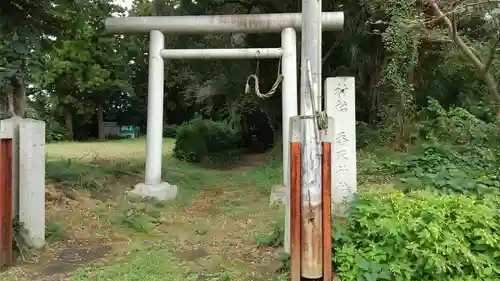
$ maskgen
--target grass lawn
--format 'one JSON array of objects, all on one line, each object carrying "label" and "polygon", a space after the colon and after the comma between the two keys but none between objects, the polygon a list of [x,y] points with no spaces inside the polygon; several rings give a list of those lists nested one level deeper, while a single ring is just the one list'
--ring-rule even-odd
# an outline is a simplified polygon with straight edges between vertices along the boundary
[{"label": "grass lawn", "polygon": [[262,241],[273,232],[273,224],[283,221],[283,210],[269,207],[269,196],[266,191],[281,180],[281,165],[267,156],[255,156],[243,159],[235,169],[218,170],[180,162],[169,156],[174,141],[166,139],[164,143],[163,179],[179,186],[179,194],[175,201],[163,202],[136,199],[124,196],[126,192],[143,179],[145,148],[145,139],[116,141],[76,143],[56,143],[47,145],[47,177],[46,196],[48,245],[44,251],[37,253],[22,250],[19,264],[0,276],[0,280],[70,280],[74,281],[93,280],[118,280],[122,281],[143,280],[163,280],[167,281],[188,280],[278,280],[282,277],[276,271],[280,265],[278,255],[283,249],[263,246],[256,241]]}]

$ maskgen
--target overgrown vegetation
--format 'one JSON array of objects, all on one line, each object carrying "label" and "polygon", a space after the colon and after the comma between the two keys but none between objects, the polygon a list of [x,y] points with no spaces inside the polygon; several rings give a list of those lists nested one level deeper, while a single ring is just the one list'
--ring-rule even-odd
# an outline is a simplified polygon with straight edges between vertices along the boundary
[{"label": "overgrown vegetation", "polygon": [[239,148],[240,142],[240,138],[238,134],[228,123],[222,122],[217,122],[210,120],[206,120],[199,118],[195,118],[181,125],[177,130],[176,141],[173,154],[176,158],[190,162],[199,162],[208,156],[220,153],[229,154]]},{"label": "overgrown vegetation", "polygon": [[[347,281],[414,280],[464,281],[469,280],[497,280],[500,276],[500,237],[499,232],[500,212],[498,207],[500,203],[500,168],[497,123],[481,120],[463,108],[456,107],[445,110],[435,100],[431,100],[428,107],[422,110],[421,116],[433,116],[419,121],[418,142],[405,152],[387,154],[387,150],[365,150],[363,155],[370,155],[370,161],[360,162],[363,175],[369,181],[363,183],[356,199],[352,204],[347,217],[333,219],[333,236],[334,266],[340,278]],[[275,230],[271,235],[258,238],[260,243],[270,245],[280,245],[276,242],[282,230]],[[379,175],[385,175],[386,179],[379,184]],[[372,187],[371,179],[377,184]]]},{"label": "overgrown vegetation", "polygon": [[430,118],[421,123],[421,128],[420,132],[424,141],[412,149],[412,152],[405,154],[398,159],[392,159],[388,161],[382,162],[377,172],[394,174],[399,176],[399,180],[404,184],[405,189],[410,189],[430,188],[448,194],[468,194],[482,198],[487,195],[498,195],[500,191],[499,170],[500,164],[499,160],[500,150],[498,143],[499,131],[495,123],[487,122],[479,119],[463,108],[453,108],[447,111],[442,108],[434,99],[425,111]]},{"label": "overgrown vegetation", "polygon": [[351,209],[350,215],[345,223],[336,222],[334,229],[334,247],[335,253],[334,262],[338,273],[342,280],[464,280],[495,280],[500,278],[500,265],[498,261],[500,246],[498,201],[490,200],[479,201],[468,196],[439,195],[434,192],[420,191],[405,194],[399,191],[387,193],[378,193],[372,192],[359,194]]}]

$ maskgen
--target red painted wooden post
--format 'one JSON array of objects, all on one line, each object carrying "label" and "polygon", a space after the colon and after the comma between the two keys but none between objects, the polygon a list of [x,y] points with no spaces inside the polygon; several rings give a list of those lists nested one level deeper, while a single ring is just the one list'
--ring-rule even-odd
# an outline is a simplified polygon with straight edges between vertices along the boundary
[{"label": "red painted wooden post", "polygon": [[323,220],[323,281],[332,281],[332,241],[331,224],[332,220],[331,215],[331,144],[330,142],[323,142],[322,145],[322,201],[323,212],[322,214]]},{"label": "red painted wooden post", "polygon": [[291,142],[290,145],[290,210],[291,214],[290,229],[290,263],[291,281],[301,281],[301,205],[301,146],[300,142]]},{"label": "red painted wooden post", "polygon": [[12,240],[13,238],[12,219],[12,139],[1,139],[0,142],[0,267],[6,267],[12,265],[13,261],[12,250],[13,252]]}]

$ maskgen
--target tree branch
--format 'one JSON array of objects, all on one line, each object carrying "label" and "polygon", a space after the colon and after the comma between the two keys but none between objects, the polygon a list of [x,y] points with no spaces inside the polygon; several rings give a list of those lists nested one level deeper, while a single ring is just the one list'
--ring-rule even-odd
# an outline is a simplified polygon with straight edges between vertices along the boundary
[{"label": "tree branch", "polygon": [[325,63],[326,60],[332,55],[333,51],[338,44],[339,44],[339,40],[336,40],[329,49],[325,55],[322,59],[322,64]]},{"label": "tree branch", "polygon": [[459,48],[471,61],[475,66],[482,70],[484,69],[484,65],[482,61],[476,56],[466,44],[458,35],[457,31],[456,22],[454,22],[455,17],[454,16],[454,12],[452,15],[453,23],[447,15],[445,15],[436,3],[435,0],[427,0],[427,2],[434,12],[438,17],[442,18],[448,27],[450,34],[452,40]]},{"label": "tree branch", "polygon": [[[455,13],[450,14],[452,15],[451,19],[446,15],[442,11],[439,7],[435,0],[427,0],[428,5],[430,6],[436,15],[442,18],[448,27],[450,34],[451,38],[457,47],[463,52],[465,56],[469,58],[472,63],[477,67],[488,89],[490,94],[496,99],[497,103],[500,103],[500,93],[498,89],[498,85],[493,74],[489,70],[489,64],[491,64],[490,60],[492,60],[494,56],[495,50],[498,44],[500,44],[500,35],[495,43],[492,49],[492,53],[489,58],[486,64],[484,64],[468,45],[461,39],[457,32],[457,29],[455,17]],[[500,115],[500,107],[497,111],[497,115]]]},{"label": "tree branch", "polygon": [[[423,24],[434,24],[438,22],[446,16],[452,15],[460,9],[466,8],[469,7],[477,6],[489,4],[498,3],[500,4],[500,0],[482,0],[484,1],[480,1],[472,3],[468,3],[465,1],[459,4],[454,6],[451,10],[444,12],[442,10],[442,14],[428,21],[420,22],[416,24],[413,24],[409,25],[409,28],[414,28],[415,26],[419,26]],[[427,1],[429,5],[433,9],[431,1]]]},{"label": "tree branch", "polygon": [[491,49],[489,56],[489,57],[484,68],[485,73],[486,72],[489,71],[490,68],[492,64],[496,54],[496,50],[497,48],[500,44],[500,34],[496,36],[498,37],[497,38]]}]

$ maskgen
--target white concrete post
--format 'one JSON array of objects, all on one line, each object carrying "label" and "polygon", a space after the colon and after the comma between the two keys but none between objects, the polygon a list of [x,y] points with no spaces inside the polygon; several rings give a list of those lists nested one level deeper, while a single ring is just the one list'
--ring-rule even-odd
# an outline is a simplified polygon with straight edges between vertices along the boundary
[{"label": "white concrete post", "polygon": [[148,94],[147,127],[146,167],[145,174],[145,184],[150,185],[158,184],[161,182],[163,129],[163,112],[164,90],[164,62],[159,52],[164,48],[164,36],[160,31],[154,30],[150,32],[149,61]]},{"label": "white concrete post", "polygon": [[26,231],[23,236],[28,245],[36,249],[42,248],[45,244],[45,122],[32,119],[23,119],[19,124],[19,220],[23,225]]},{"label": "white concrete post", "polygon": [[328,116],[334,118],[335,138],[332,151],[332,185],[331,190],[333,211],[340,215],[346,211],[347,205],[353,198],[357,191],[356,168],[356,132],[355,109],[355,81],[354,77],[334,77],[326,79],[325,87],[326,97],[325,103]]},{"label": "white concrete post", "polygon": [[284,166],[283,173],[283,182],[284,186],[288,186],[289,178],[289,125],[291,117],[298,115],[298,103],[297,80],[297,64],[296,41],[296,31],[292,28],[287,28],[282,31],[282,46],[283,50],[282,65],[282,73],[283,77],[282,88],[282,120],[283,157]]},{"label": "white concrete post", "polygon": [[145,182],[137,184],[134,190],[129,193],[144,197],[154,197],[160,200],[174,199],[177,194],[177,186],[168,184],[161,181],[162,171],[162,159],[163,155],[162,151],[163,137],[163,113],[164,91],[164,62],[159,52],[164,48],[164,35],[159,31],[153,29],[150,33],[149,60],[148,95],[147,126],[146,160],[145,171]]},{"label": "white concrete post", "polygon": [[281,34],[283,52],[282,65],[283,84],[282,85],[282,133],[283,165],[283,185],[285,188],[285,239],[284,244],[285,248],[285,252],[290,253],[290,186],[289,184],[290,176],[289,172],[290,166],[289,154],[290,118],[294,116],[298,115],[298,103],[297,80],[297,64],[296,41],[296,31],[292,28],[285,28]]}]

